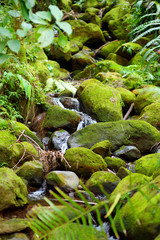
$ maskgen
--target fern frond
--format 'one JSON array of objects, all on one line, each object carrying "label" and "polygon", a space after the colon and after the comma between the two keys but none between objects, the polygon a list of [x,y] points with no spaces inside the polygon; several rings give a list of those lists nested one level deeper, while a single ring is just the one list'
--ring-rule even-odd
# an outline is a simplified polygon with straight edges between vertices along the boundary
[{"label": "fern frond", "polygon": [[155,19],[155,20],[150,21],[142,24],[140,25],[130,32],[130,34],[135,34],[145,30],[147,28],[151,26],[153,26],[160,25],[160,20],[159,19]]},{"label": "fern frond", "polygon": [[[136,37],[132,42],[135,42],[142,37],[143,37],[155,31],[159,31],[160,30],[160,26],[158,27],[152,28],[147,30]],[[160,24],[159,23],[159,25],[160,25]]]}]

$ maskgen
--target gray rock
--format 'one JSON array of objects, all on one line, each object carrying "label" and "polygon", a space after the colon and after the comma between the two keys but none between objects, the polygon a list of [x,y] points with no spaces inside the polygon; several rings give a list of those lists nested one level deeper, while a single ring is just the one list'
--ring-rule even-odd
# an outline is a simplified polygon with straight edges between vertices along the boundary
[{"label": "gray rock", "polygon": [[121,148],[117,150],[113,153],[114,155],[123,159],[127,161],[134,161],[142,156],[141,155],[141,154],[138,148],[134,146],[122,146]]},{"label": "gray rock", "polygon": [[63,130],[58,130],[60,131],[56,131],[51,135],[49,143],[49,148],[51,149],[58,150],[62,150],[62,152],[66,152],[65,151],[67,148],[67,142],[68,138],[70,135],[67,131]]}]

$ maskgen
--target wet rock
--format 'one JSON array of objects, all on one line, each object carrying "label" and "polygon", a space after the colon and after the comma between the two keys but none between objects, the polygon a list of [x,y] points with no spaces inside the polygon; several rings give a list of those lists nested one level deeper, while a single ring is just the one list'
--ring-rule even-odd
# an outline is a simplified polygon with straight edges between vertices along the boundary
[{"label": "wet rock", "polygon": [[60,131],[56,131],[51,135],[49,143],[49,148],[51,149],[58,150],[62,150],[62,152],[66,152],[65,151],[67,148],[67,140],[70,135],[67,131],[63,130],[58,130]]},{"label": "wet rock", "polygon": [[79,181],[79,179],[75,173],[70,171],[53,171],[49,173],[48,173],[46,177],[47,184],[49,187],[53,187],[58,186],[60,188],[61,188],[66,191],[70,191],[73,190],[78,187]]},{"label": "wet rock", "polygon": [[149,240],[154,239],[159,235],[160,223],[160,208],[158,205],[160,201],[160,193],[158,190],[160,187],[160,176],[159,176],[151,182],[147,184],[143,187],[141,188],[141,192],[137,192],[131,197],[130,201],[131,203],[127,202],[118,212],[114,218],[115,226],[118,232],[122,234],[123,230],[120,222],[124,221],[123,222],[124,228],[126,229],[127,237],[128,238],[132,240],[143,240],[141,239]]},{"label": "wet rock", "polygon": [[138,92],[138,96],[136,97],[135,104],[135,108],[134,106],[135,111],[139,114],[145,107],[153,103],[155,103],[160,102],[160,88],[158,87],[152,86],[150,86],[139,90]]},{"label": "wet rock", "polygon": [[78,111],[79,111],[80,106],[79,108],[79,102],[76,98],[68,97],[62,97],[61,96],[60,101],[64,106],[66,108],[70,109],[74,109]]},{"label": "wet rock", "polygon": [[120,149],[116,150],[113,154],[117,157],[119,157],[127,161],[134,161],[139,158],[141,157],[141,155],[140,151],[137,147],[133,146],[122,146]]},{"label": "wet rock", "polygon": [[34,160],[34,161],[25,162],[15,173],[20,177],[26,179],[24,180],[28,180],[27,181],[30,186],[34,185],[32,186],[41,186],[42,183],[44,178],[44,172],[42,163],[38,161]]},{"label": "wet rock", "polygon": [[136,173],[132,173],[130,174],[121,180],[115,189],[112,193],[110,197],[109,202],[111,204],[113,203],[117,195],[117,194],[121,194],[122,196],[126,194],[126,193],[130,193],[130,197],[131,196],[137,191],[139,187],[143,186],[147,183],[151,181],[151,178],[144,175],[145,174]]},{"label": "wet rock", "polygon": [[69,137],[68,142],[68,146],[73,148],[74,147],[83,147],[90,148],[96,143],[105,140],[109,140],[111,144],[111,151],[113,152],[119,148],[123,145],[130,145],[135,146],[139,149],[141,153],[148,153],[153,145],[158,142],[160,141],[160,135],[158,130],[148,123],[144,121],[136,120],[128,120],[124,121],[123,120],[119,121],[100,123],[96,123],[88,126],[74,133]]},{"label": "wet rock", "polygon": [[[23,230],[29,227],[28,220],[26,219],[17,218],[13,218],[8,220],[2,220],[4,221],[0,222],[0,234],[4,234],[18,232]],[[8,238],[11,239],[13,238]]]},{"label": "wet rock", "polygon": [[109,86],[105,86],[100,82],[95,82],[91,83],[89,79],[88,81],[89,81],[85,88],[83,90],[79,97],[81,104],[82,102],[83,107],[87,114],[91,114],[95,117],[97,121],[105,122],[106,121],[116,121],[122,119],[122,114],[121,97],[119,93],[113,88]]},{"label": "wet rock", "polygon": [[79,121],[80,123],[80,119],[81,119],[79,114],[70,110],[68,110],[64,109],[57,105],[53,106],[48,109],[46,117],[43,123],[43,127],[47,129],[51,129],[53,130],[60,127],[63,128],[72,129],[70,130],[75,130],[78,125]]},{"label": "wet rock", "polygon": [[26,185],[23,182],[21,178],[16,175],[12,169],[6,168],[0,168],[0,193],[1,191],[0,198],[0,211],[7,208],[12,207],[19,207],[23,206],[28,203],[28,194]]},{"label": "wet rock", "polygon": [[118,177],[114,174],[110,172],[104,171],[98,171],[94,173],[93,173],[89,180],[86,183],[86,187],[95,194],[102,194],[101,189],[100,191],[99,185],[101,184],[106,192],[109,194],[111,194],[119,182],[120,181],[119,177]]},{"label": "wet rock", "polygon": [[131,174],[132,172],[126,168],[122,166],[118,169],[117,176],[121,179],[122,179]]},{"label": "wet rock", "polygon": [[111,144],[108,140],[104,140],[106,141],[99,142],[95,144],[91,147],[91,150],[97,154],[101,155],[103,158],[107,156],[110,156],[111,152]]},{"label": "wet rock", "polygon": [[119,169],[119,168],[123,166],[124,167],[126,167],[126,165],[125,161],[121,160],[123,159],[112,157],[105,157],[104,160],[107,164],[107,167],[113,171],[117,172]]},{"label": "wet rock", "polygon": [[[69,149],[66,151],[64,156],[66,160],[67,160],[71,167],[70,170],[74,171],[77,175],[82,177],[87,178],[94,172],[102,170],[106,170],[107,166],[103,159],[100,155],[96,154],[91,150],[86,148],[79,147],[77,148],[73,148]],[[67,165],[66,166],[67,168]]]},{"label": "wet rock", "polygon": [[160,169],[160,153],[153,153],[155,154],[150,154],[146,155],[135,161],[135,170],[137,173],[141,173],[147,175],[147,176],[151,176],[155,173],[154,172]]}]

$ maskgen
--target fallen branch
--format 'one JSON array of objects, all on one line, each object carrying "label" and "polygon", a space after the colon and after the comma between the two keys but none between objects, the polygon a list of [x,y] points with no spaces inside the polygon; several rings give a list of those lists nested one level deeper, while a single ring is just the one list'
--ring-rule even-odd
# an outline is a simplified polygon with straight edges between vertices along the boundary
[{"label": "fallen branch", "polygon": [[124,120],[126,120],[132,111],[134,107],[135,104],[133,102],[130,106],[129,110],[128,110],[123,119]]}]

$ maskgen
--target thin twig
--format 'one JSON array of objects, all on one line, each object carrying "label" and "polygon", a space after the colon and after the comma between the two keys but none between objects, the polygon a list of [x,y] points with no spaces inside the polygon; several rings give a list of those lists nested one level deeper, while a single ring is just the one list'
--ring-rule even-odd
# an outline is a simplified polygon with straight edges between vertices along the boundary
[{"label": "thin twig", "polygon": [[132,111],[135,104],[133,102],[130,106],[129,110],[128,110],[123,119],[124,120],[126,120]]},{"label": "thin twig", "polygon": [[14,165],[12,169],[13,169],[18,166],[18,165],[23,159],[26,153],[26,149],[24,145],[20,142],[20,144],[24,147],[24,151],[22,156],[18,162]]}]

